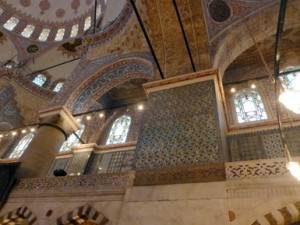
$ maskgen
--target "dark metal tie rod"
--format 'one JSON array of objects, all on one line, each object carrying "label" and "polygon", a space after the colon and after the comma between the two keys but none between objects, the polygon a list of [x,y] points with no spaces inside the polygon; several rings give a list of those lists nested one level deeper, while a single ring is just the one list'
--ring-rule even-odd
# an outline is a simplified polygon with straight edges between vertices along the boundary
[{"label": "dark metal tie rod", "polygon": [[145,38],[150,49],[151,53],[153,57],[162,79],[165,79],[165,77],[159,63],[154,50],[149,37],[145,28],[142,20],[135,4],[135,2],[134,0],[130,0],[132,6],[137,18],[143,32]]},{"label": "dark metal tie rod", "polygon": [[81,57],[80,57],[67,61],[51,66],[40,70],[38,70],[24,76],[28,76],[42,72],[46,70],[54,68],[68,63],[75,61],[79,59],[81,59]]},{"label": "dark metal tie rod", "polygon": [[180,14],[178,8],[176,0],[173,0],[173,3],[177,16],[180,26],[183,36],[184,40],[188,53],[192,68],[195,73],[196,71],[196,70],[195,66],[191,52],[188,41],[186,35],[186,33],[183,26]]}]

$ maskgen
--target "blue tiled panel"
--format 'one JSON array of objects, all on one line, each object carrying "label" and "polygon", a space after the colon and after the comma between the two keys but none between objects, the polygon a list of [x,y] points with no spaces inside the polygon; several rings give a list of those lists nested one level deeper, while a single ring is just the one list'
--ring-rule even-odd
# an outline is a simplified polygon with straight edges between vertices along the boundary
[{"label": "blue tiled panel", "polygon": [[148,99],[148,105],[141,128],[140,136],[139,136],[135,158],[135,165],[137,170],[153,169],[158,168],[187,166],[192,165],[203,164],[223,161],[222,145],[221,141],[214,82],[213,80],[203,82],[151,93]]},{"label": "blue tiled panel", "polygon": [[[232,161],[242,161],[262,159],[284,157],[283,151],[283,147],[278,128],[271,130],[267,130],[248,133],[231,135],[228,136],[229,149]],[[286,138],[287,143],[292,155],[296,156],[300,156],[300,148],[299,150],[300,142],[300,126],[295,127],[285,128],[283,132]]]}]

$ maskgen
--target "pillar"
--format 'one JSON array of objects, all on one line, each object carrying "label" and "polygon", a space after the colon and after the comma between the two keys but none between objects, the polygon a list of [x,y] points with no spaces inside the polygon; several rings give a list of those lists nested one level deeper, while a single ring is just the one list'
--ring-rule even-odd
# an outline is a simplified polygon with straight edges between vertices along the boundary
[{"label": "pillar", "polygon": [[138,140],[135,158],[135,166],[137,171],[157,169],[192,166],[207,164],[222,163],[227,160],[226,128],[227,128],[225,117],[223,90],[219,72],[217,69],[212,69],[175,77],[167,79],[144,84],[144,88],[148,97],[147,111],[145,113]]},{"label": "pillar", "polygon": [[56,108],[43,110],[39,112],[40,121],[40,125],[35,136],[20,159],[21,165],[17,175],[21,178],[40,177],[46,176],[54,161],[63,143],[71,133],[81,128],[69,111],[64,107],[58,107]]}]

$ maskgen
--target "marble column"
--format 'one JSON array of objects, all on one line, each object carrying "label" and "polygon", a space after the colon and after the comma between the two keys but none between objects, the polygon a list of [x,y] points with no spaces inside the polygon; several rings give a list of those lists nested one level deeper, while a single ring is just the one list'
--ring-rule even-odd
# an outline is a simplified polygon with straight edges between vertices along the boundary
[{"label": "marble column", "polygon": [[166,79],[144,84],[144,88],[148,96],[147,110],[145,113],[139,136],[135,158],[135,166],[137,170],[149,170],[161,168],[196,166],[205,164],[222,163],[227,160],[226,137],[226,123],[224,109],[224,98],[220,74],[217,69],[212,69]]},{"label": "marble column", "polygon": [[76,121],[69,111],[64,107],[59,107],[57,108],[47,109],[39,112],[40,121],[40,125],[33,139],[20,159],[21,165],[17,175],[21,178],[41,177],[46,176],[58,153],[60,148],[63,143],[71,133],[81,128],[80,126]]}]

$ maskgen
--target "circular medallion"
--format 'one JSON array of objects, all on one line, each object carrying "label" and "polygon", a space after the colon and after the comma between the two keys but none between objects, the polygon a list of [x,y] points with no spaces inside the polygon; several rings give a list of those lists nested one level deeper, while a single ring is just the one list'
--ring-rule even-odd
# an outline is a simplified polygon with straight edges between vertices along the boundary
[{"label": "circular medallion", "polygon": [[29,7],[31,5],[31,1],[29,0],[20,0],[20,4],[24,7]]},{"label": "circular medallion", "polygon": [[27,47],[27,52],[30,53],[36,53],[39,49],[40,48],[36,45],[31,45]]},{"label": "circular medallion", "polygon": [[216,21],[217,22],[223,22],[229,19],[231,12],[229,5],[224,1],[222,0],[214,0],[210,3],[209,8],[209,13],[212,19]]},{"label": "circular medallion", "polygon": [[65,10],[63,9],[59,9],[56,11],[56,15],[58,18],[62,18],[65,14]]}]

